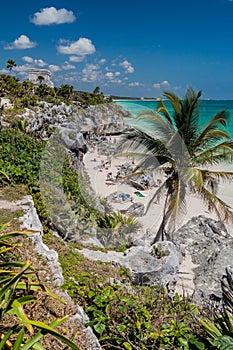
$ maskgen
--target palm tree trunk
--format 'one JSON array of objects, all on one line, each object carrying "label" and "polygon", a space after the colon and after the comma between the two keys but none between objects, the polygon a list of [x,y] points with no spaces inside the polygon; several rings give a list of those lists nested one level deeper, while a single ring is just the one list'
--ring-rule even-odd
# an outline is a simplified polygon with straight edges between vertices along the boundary
[{"label": "palm tree trunk", "polygon": [[159,241],[161,236],[163,242],[165,239],[165,227],[168,219],[170,215],[170,211],[169,209],[166,211],[168,199],[169,194],[169,190],[168,192],[167,190],[166,197],[163,210],[163,218],[159,228],[156,235],[151,244],[152,245]]}]

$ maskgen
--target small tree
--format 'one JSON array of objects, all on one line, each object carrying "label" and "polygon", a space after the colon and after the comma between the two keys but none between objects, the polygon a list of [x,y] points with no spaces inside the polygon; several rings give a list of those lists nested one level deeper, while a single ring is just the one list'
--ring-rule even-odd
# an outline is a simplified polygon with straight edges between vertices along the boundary
[{"label": "small tree", "polygon": [[11,72],[13,68],[17,66],[16,62],[13,60],[9,59],[7,62],[7,65],[6,66],[9,70]]},{"label": "small tree", "polygon": [[92,91],[94,92],[92,93],[96,95],[100,93],[100,87],[99,86],[95,87],[96,88]]}]

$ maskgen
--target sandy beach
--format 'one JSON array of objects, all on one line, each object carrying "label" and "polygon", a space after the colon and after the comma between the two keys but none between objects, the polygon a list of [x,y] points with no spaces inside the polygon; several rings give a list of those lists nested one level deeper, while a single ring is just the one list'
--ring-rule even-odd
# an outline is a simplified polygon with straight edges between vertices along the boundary
[{"label": "sandy beach", "polygon": [[[119,191],[131,197],[132,201],[124,203],[111,203],[114,211],[118,211],[126,209],[133,203],[142,203],[146,206],[158,188],[155,187],[142,191],[144,197],[139,197],[134,193],[137,191],[134,187],[129,185],[124,182],[117,181],[117,182],[106,181],[110,174],[111,177],[115,178],[120,168],[119,166],[129,162],[129,159],[112,157],[110,162],[106,168],[102,167],[102,164],[108,161],[109,157],[98,154],[97,149],[90,149],[86,154],[84,158],[84,166],[89,175],[92,188],[98,196],[106,197],[115,192]],[[200,197],[190,192],[186,200],[186,212],[181,214],[181,219],[177,224],[177,228],[182,226],[195,216],[202,215],[216,220],[218,219],[216,214],[208,211],[208,205],[201,200]],[[181,295],[189,295],[191,296],[195,288],[194,283],[194,273],[193,269],[198,265],[194,265],[188,252],[187,252],[180,266],[179,277],[176,286],[176,291]],[[145,215],[136,219],[141,223],[144,234],[145,238],[147,229],[157,232],[162,219],[164,198],[160,198],[160,203],[153,202],[146,215]],[[226,202],[231,207],[233,207],[233,187],[227,183],[219,183],[218,194],[222,200]],[[233,235],[233,223],[225,223],[227,229],[230,235]],[[232,171],[232,166],[219,166],[214,170],[225,170]],[[153,174],[153,179],[156,184],[157,179],[164,180],[160,174]]]},{"label": "sandy beach", "polygon": [[[84,158],[84,165],[90,177],[92,187],[96,194],[102,197],[106,197],[115,192],[118,191],[122,192],[131,196],[134,203],[143,203],[146,208],[148,203],[153,196],[157,188],[155,187],[141,191],[144,197],[139,197],[134,193],[138,190],[124,182],[118,181],[116,182],[106,181],[109,173],[111,173],[111,177],[115,178],[119,170],[119,166],[129,162],[129,159],[112,157],[109,165],[105,168],[100,169],[102,164],[108,161],[109,157],[98,154],[97,150],[90,149],[86,154]],[[191,193],[190,192],[186,199],[186,212],[181,214],[181,219],[177,224],[177,228],[183,225],[194,216],[203,215],[217,220],[218,219],[216,214],[208,211],[208,205],[202,201],[198,195]],[[144,230],[149,229],[156,231],[158,228],[162,218],[162,213],[164,200],[162,197],[159,203],[153,202],[146,215],[138,219],[143,226]],[[233,187],[227,183],[219,183],[218,194],[222,200],[226,202],[231,207],[233,207]],[[124,203],[111,203],[114,211],[126,210],[133,202],[126,202]],[[163,181],[165,179],[159,174],[153,174],[154,183],[159,179]],[[233,233],[233,223],[225,223],[230,234]],[[218,170],[231,170],[232,166],[227,167],[225,166],[222,167],[218,166]]]}]

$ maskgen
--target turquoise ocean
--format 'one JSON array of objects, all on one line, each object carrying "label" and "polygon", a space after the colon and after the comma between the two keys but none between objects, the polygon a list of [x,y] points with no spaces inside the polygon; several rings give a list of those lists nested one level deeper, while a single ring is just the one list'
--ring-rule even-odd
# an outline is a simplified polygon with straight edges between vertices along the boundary
[{"label": "turquoise ocean", "polygon": [[[200,100],[199,109],[200,123],[200,127],[205,124],[218,112],[222,110],[226,110],[229,114],[229,118],[227,130],[233,138],[233,100]],[[152,100],[116,100],[114,101],[125,109],[129,111],[133,116],[137,116],[137,114],[143,111],[148,110],[156,110],[158,105],[158,101]],[[164,102],[168,110],[172,115],[172,108],[170,102],[165,100]]]}]

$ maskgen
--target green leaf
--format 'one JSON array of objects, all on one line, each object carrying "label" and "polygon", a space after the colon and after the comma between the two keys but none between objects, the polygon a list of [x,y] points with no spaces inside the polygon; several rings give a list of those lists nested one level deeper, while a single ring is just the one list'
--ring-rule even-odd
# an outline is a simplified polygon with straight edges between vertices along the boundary
[{"label": "green leaf", "polygon": [[123,345],[124,346],[126,350],[132,350],[132,346],[127,342],[124,342]]},{"label": "green leaf", "polygon": [[214,341],[214,346],[216,346],[219,348],[217,349],[224,350],[233,350],[233,338],[228,336],[223,336],[216,338]]},{"label": "green leaf", "polygon": [[0,343],[0,350],[5,349],[5,345],[7,342],[9,338],[13,332],[13,330],[11,329],[9,330],[8,330],[6,334],[4,336]]},{"label": "green leaf", "polygon": [[33,347],[34,350],[46,350],[46,348],[41,344],[37,342],[37,343],[34,344]]},{"label": "green leaf", "polygon": [[98,322],[95,326],[94,324],[94,328],[97,333],[101,335],[102,335],[102,334],[104,331],[106,327],[105,324]]},{"label": "green leaf", "polygon": [[[39,340],[43,338],[43,336],[45,335],[40,332],[39,332],[35,334],[36,335],[25,343],[25,345],[19,350],[27,350],[31,348],[33,345],[33,349],[38,350],[44,350],[44,349],[40,343],[38,343]],[[62,324],[68,317],[67,316],[61,319],[55,319],[50,325],[51,328],[54,328]]]},{"label": "green leaf", "polygon": [[91,291],[88,292],[88,298],[92,298],[96,293],[95,292],[91,290]]},{"label": "green leaf", "polygon": [[124,332],[127,327],[127,326],[123,324],[120,324],[116,326],[117,330],[121,333],[122,332]]},{"label": "green leaf", "polygon": [[15,313],[22,323],[26,324],[26,326],[31,335],[33,334],[33,328],[31,324],[30,325],[29,320],[26,315],[23,309],[22,303],[21,305],[18,301],[18,300],[15,299],[12,304],[12,307]]},{"label": "green leaf", "polygon": [[136,321],[136,327],[139,331],[141,329],[141,325],[140,321]]},{"label": "green leaf", "polygon": [[27,261],[24,266],[21,270],[15,277],[11,278],[9,282],[2,288],[1,287],[0,294],[0,300],[4,294],[5,296],[6,291],[10,288],[11,288],[11,286],[15,284],[16,286],[18,282],[22,276],[24,272],[28,269],[31,264],[31,262]]},{"label": "green leaf", "polygon": [[178,341],[180,344],[181,345],[186,349],[188,349],[188,343],[186,339],[181,337],[177,339],[179,340]]},{"label": "green leaf", "polygon": [[196,339],[194,338],[196,337],[192,337],[189,342],[191,342],[189,343],[195,345],[198,350],[203,350],[205,349],[205,345],[204,343],[199,341]]},{"label": "green leaf", "polygon": [[24,329],[21,329],[17,337],[13,347],[13,350],[19,350],[22,344],[24,335]]},{"label": "green leaf", "polygon": [[[49,326],[42,322],[38,321],[29,320],[28,323],[33,326],[40,328],[43,332],[44,333],[53,335],[56,338],[60,340],[64,343],[70,347],[75,350],[79,350],[79,349],[76,344],[75,344],[71,341],[56,331],[50,326]],[[69,316],[65,317],[62,319],[67,319],[68,317]]]}]

